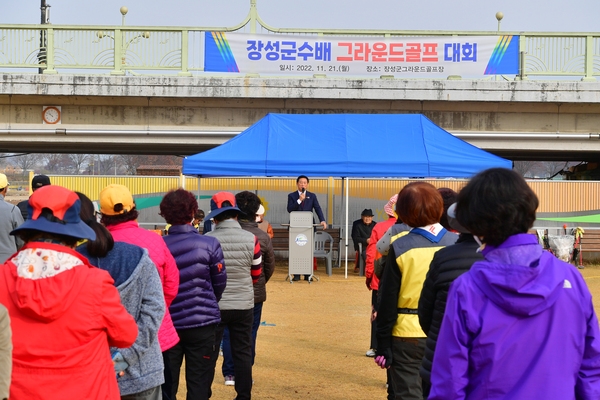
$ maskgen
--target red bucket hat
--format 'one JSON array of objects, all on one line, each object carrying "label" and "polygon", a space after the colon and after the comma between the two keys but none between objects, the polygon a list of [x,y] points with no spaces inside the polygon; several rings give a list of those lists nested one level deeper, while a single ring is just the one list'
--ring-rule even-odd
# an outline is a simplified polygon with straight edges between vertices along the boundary
[{"label": "red bucket hat", "polygon": [[[241,213],[240,209],[236,207],[235,197],[232,193],[228,192],[219,192],[212,196],[210,204],[211,206],[211,212],[204,219],[209,220],[222,213],[229,210],[234,210],[239,212],[237,213]],[[223,206],[224,201],[228,201],[232,206]]]},{"label": "red bucket hat", "polygon": [[92,229],[80,219],[80,200],[76,193],[60,186],[54,185],[47,185],[36,190],[30,197],[28,201],[28,216],[26,221],[17,228],[10,232],[11,235],[23,230],[33,230],[64,235],[76,238],[84,239],[95,240],[96,235],[93,229]]}]

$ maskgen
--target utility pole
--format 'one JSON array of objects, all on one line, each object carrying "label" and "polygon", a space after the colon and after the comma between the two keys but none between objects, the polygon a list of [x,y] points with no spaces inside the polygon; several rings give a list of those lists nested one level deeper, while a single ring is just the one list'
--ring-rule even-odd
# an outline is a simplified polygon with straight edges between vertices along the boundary
[{"label": "utility pole", "polygon": [[[40,50],[38,54],[38,64],[46,64],[46,58],[47,48],[46,50],[47,43],[47,39],[46,35],[47,31],[42,29],[40,32]],[[41,0],[41,24],[43,25],[49,23],[50,11],[50,5],[47,4],[46,0]],[[42,74],[45,68],[39,68],[39,73]]]}]

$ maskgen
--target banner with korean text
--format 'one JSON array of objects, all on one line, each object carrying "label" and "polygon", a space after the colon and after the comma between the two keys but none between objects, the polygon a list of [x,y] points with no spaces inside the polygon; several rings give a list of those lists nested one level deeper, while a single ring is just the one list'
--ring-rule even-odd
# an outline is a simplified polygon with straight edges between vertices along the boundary
[{"label": "banner with korean text", "polygon": [[377,77],[384,75],[392,75],[397,78],[445,78],[451,75],[474,78],[498,74],[519,74],[519,36],[457,36],[435,37],[387,37],[383,38],[342,36],[337,37],[286,35],[268,35],[216,32],[206,32],[204,70],[208,72],[252,73],[270,75],[310,75]]}]

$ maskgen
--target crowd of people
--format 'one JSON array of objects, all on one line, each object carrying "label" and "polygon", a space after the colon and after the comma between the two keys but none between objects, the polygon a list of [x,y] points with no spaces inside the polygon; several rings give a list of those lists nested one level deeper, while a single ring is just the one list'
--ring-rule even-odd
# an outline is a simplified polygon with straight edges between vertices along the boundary
[{"label": "crowd of people", "polygon": [[534,235],[527,234],[535,222],[538,198],[520,175],[508,169],[492,168],[475,175],[458,194],[446,188],[438,189],[426,182],[414,182],[403,187],[395,198],[395,213],[387,212],[390,220],[376,224],[367,249],[366,284],[373,292],[373,328],[376,337],[367,355],[373,357],[378,366],[387,370],[388,399],[595,399],[600,398],[600,332],[590,293],[581,275],[573,265],[561,261],[543,249]]},{"label": "crowd of people", "polygon": [[[181,370],[185,360],[186,399],[209,399],[221,344],[224,352],[223,374],[234,383],[238,400],[251,399],[256,341],[268,281],[274,270],[274,255],[267,223],[264,231],[259,228],[261,201],[254,193],[246,191],[236,194],[220,191],[211,198],[210,231],[203,232],[204,215],[192,193],[183,189],[172,190],[165,195],[158,207],[169,228],[164,236],[140,227],[137,221],[139,214],[131,192],[124,185],[110,184],[99,193],[99,211],[87,196],[50,183],[47,176],[35,176],[32,182],[33,193],[24,205],[14,206],[3,200],[9,184],[5,175],[0,174],[0,207],[5,223],[0,232],[0,255],[5,254],[0,274],[0,399],[79,399],[176,400],[179,389]],[[25,208],[25,220],[20,212]]]},{"label": "crowd of people", "polygon": [[[5,255],[0,273],[0,399],[79,399],[176,400],[182,369],[185,362],[186,399],[209,399],[220,349],[224,359],[222,369],[225,384],[234,386],[237,400],[251,399],[257,335],[267,294],[266,285],[275,269],[273,247],[260,198],[251,192],[213,194],[208,215],[199,209],[195,195],[183,189],[169,191],[160,202],[160,214],[169,225],[164,237],[138,226],[135,200],[127,187],[111,183],[99,193],[99,212],[87,196],[50,183],[47,177],[34,177],[35,190],[26,203],[27,217],[21,216],[22,205],[15,207],[4,201],[9,180],[0,173],[0,210],[5,220],[0,229],[0,255]],[[494,168],[475,175],[459,193],[421,181],[407,184],[383,206],[389,219],[374,223],[372,210],[366,208],[353,227],[353,236],[364,252],[366,285],[371,292],[371,346],[367,354],[387,373],[387,399],[600,399],[600,332],[590,293],[578,269],[543,250],[534,236],[527,233],[535,221],[538,199],[521,176],[507,169]],[[307,191],[308,177],[299,176],[296,191],[288,195],[288,211],[316,211],[322,226],[327,226],[315,194]]]}]

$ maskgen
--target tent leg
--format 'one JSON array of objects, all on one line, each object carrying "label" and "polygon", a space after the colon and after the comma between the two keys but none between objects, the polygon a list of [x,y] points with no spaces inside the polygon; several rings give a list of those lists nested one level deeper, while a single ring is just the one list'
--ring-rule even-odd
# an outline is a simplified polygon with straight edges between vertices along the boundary
[{"label": "tent leg", "polygon": [[200,200],[201,196],[200,195],[201,183],[201,179],[199,176],[197,179],[197,200],[198,204],[200,204]]},{"label": "tent leg", "polygon": [[349,200],[348,195],[349,197],[349,180],[346,176],[345,195],[346,200],[345,203],[345,277],[347,280],[348,276],[348,219],[349,211],[348,206]]}]

